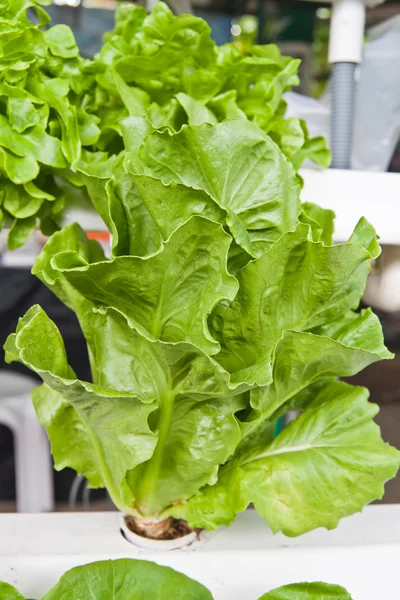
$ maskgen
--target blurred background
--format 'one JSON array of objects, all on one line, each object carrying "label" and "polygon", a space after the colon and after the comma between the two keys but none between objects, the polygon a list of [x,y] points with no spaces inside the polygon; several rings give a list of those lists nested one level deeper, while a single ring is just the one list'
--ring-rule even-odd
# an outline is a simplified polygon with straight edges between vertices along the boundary
[{"label": "blurred background", "polygon": [[[325,2],[297,0],[169,0],[168,4],[175,14],[189,12],[202,17],[209,23],[214,40],[220,45],[232,41],[244,50],[254,44],[276,43],[283,53],[301,59],[300,84],[287,99],[290,113],[308,120],[312,135],[322,134],[329,137],[330,71],[328,52],[331,6]],[[363,170],[400,172],[400,0],[388,2],[367,10],[362,86],[363,102],[357,104],[352,167]],[[375,262],[364,302],[373,306],[382,320],[387,346],[397,355],[394,360],[375,364],[356,377],[351,382],[367,386],[371,391],[371,399],[382,407],[377,419],[381,426],[385,440],[400,448],[400,246],[385,246],[382,256]],[[70,361],[79,378],[91,379],[85,343],[74,315],[56,299],[29,271],[32,263],[44,240],[36,235],[20,250],[7,253],[4,240],[0,234],[0,348],[8,335],[15,330],[18,318],[34,303],[41,304],[58,326],[65,340]],[[48,8],[54,23],[66,23],[72,28],[83,56],[93,57],[100,48],[103,34],[114,27],[115,0],[56,0]],[[72,471],[67,469],[54,475],[56,510],[63,510],[76,507],[106,509],[110,506],[102,491],[88,493]],[[16,489],[14,440],[10,428],[0,424],[0,512],[15,510]],[[380,112],[387,118],[376,138],[365,138],[365,115],[375,115],[377,120]],[[400,502],[400,477],[388,483],[384,502]],[[373,99],[376,86],[387,86],[389,102],[386,110]],[[12,370],[27,374],[22,366],[15,363],[11,366],[4,364],[4,352],[0,349],[0,371]],[[156,2],[141,2],[148,7]],[[363,136],[357,134],[357,127],[363,131]]]}]

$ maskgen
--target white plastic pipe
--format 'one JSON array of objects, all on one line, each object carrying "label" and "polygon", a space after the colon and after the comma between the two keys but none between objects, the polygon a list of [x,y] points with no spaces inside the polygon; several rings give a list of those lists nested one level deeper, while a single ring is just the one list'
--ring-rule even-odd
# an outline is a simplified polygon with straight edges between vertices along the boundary
[{"label": "white plastic pipe", "polygon": [[362,58],[366,8],[364,0],[334,0],[331,20],[329,50],[329,62],[333,64],[343,62],[349,62],[359,64]]}]

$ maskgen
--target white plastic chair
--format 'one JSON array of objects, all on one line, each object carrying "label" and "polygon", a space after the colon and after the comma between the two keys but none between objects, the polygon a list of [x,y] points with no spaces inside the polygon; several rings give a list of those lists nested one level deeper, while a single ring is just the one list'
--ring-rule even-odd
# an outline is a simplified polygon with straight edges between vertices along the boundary
[{"label": "white plastic chair", "polygon": [[45,431],[38,421],[31,400],[30,393],[38,385],[35,380],[20,374],[0,371],[0,423],[6,426],[12,431],[14,438],[17,511],[31,513],[51,511],[54,506],[52,463],[48,441]]}]

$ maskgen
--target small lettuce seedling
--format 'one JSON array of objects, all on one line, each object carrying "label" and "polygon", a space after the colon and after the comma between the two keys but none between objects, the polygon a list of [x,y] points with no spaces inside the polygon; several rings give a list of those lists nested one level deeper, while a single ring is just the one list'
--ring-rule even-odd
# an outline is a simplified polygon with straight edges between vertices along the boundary
[{"label": "small lettuce seedling", "polygon": [[[212,529],[230,522],[251,503],[273,530],[293,537],[322,526],[332,530],[341,518],[361,510],[369,502],[383,495],[384,483],[398,472],[399,452],[382,441],[378,427],[373,420],[378,408],[368,402],[368,391],[337,380],[355,374],[373,362],[393,356],[385,347],[379,321],[370,309],[357,311],[372,261],[380,252],[374,228],[362,218],[347,243],[332,245],[333,212],[299,201],[300,186],[293,166],[270,137],[249,121],[234,120],[215,125],[185,126],[178,132],[154,131],[146,120],[130,117],[120,124],[127,151],[106,164],[87,167],[83,175],[92,200],[113,234],[111,258],[74,223],[52,236],[35,262],[33,272],[77,315],[88,345],[93,381],[79,381],[70,367],[59,330],[39,306],[31,307],[5,345],[7,361],[20,361],[42,377],[44,384],[32,393],[38,418],[48,431],[57,470],[69,466],[87,478],[91,487],[106,487],[117,508],[139,519],[185,518],[191,526]],[[291,409],[302,413],[275,438],[273,434],[277,420]]]},{"label": "small lettuce seedling", "polygon": [[[212,595],[204,586],[171,568],[158,565],[148,561],[129,559],[118,559],[91,563],[71,569],[63,575],[59,581],[48,593],[43,596],[42,600],[75,600],[79,599],[108,600],[212,600]],[[0,582],[0,599],[5,600],[26,600],[13,586]]]},{"label": "small lettuce seedling", "polygon": [[261,597],[259,600],[352,600],[348,592],[343,588],[339,586],[326,584],[324,583],[317,582],[313,583],[301,583],[284,586],[271,591]]}]

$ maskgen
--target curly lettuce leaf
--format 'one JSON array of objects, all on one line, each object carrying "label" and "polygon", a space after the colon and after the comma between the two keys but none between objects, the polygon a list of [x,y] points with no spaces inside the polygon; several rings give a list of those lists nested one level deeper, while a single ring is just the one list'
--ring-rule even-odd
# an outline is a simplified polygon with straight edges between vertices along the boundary
[{"label": "curly lettuce leaf", "polygon": [[226,272],[225,267],[230,238],[220,225],[201,217],[194,216],[170,236],[161,251],[145,259],[138,257],[116,257],[113,261],[85,264],[80,256],[68,251],[59,254],[53,261],[59,270],[64,270],[66,279],[76,290],[96,304],[99,309],[103,306],[110,306],[122,313],[139,333],[151,340],[159,339],[168,342],[190,342],[209,354],[218,352],[218,344],[211,338],[206,325],[207,316],[215,305],[223,299],[233,299],[237,290],[237,280]]},{"label": "curly lettuce leaf", "polygon": [[[222,346],[218,357],[220,364],[233,375],[232,381],[245,381],[252,384],[267,385],[271,382],[270,368],[274,353],[279,352],[279,343],[285,344],[284,332],[310,331],[358,306],[366,282],[371,254],[365,246],[370,244],[370,229],[361,221],[350,243],[334,246],[326,246],[320,242],[316,243],[310,239],[310,228],[302,223],[292,232],[285,233],[265,254],[251,262],[236,274],[239,284],[239,290],[233,302],[217,305],[209,321],[212,333]],[[391,355],[384,349],[379,323],[374,321],[380,343],[369,356],[371,362]],[[311,333],[304,333],[298,339],[297,348],[306,348],[307,344],[299,339],[306,339]],[[368,230],[365,235],[357,234],[360,228]],[[340,347],[334,357],[339,361]],[[368,357],[362,348],[362,356]],[[315,340],[316,348],[319,340]]]},{"label": "curly lettuce leaf", "polygon": [[299,199],[299,186],[293,169],[274,143],[259,129],[246,121],[228,121],[215,126],[205,124],[198,127],[185,127],[174,136],[167,132],[150,134],[145,140],[139,151],[140,165],[136,165],[137,173],[151,176],[160,180],[165,184],[175,183],[206,192],[227,215],[226,221],[236,242],[252,256],[259,256],[284,232],[295,228],[300,210]]},{"label": "curly lettuce leaf", "polygon": [[268,418],[281,406],[321,377],[352,376],[374,362],[394,357],[384,346],[381,329],[378,319],[369,309],[359,314],[355,313],[351,314],[351,325],[342,327],[340,334],[331,336],[311,334],[310,332],[286,331],[275,347],[271,380],[269,385],[251,390],[251,406],[253,410],[248,422],[253,420],[253,425],[257,425],[257,420]]},{"label": "curly lettuce leaf", "polygon": [[318,527],[335,528],[342,517],[361,510],[371,499],[383,497],[383,483],[396,474],[399,466],[399,452],[382,441],[378,426],[372,421],[378,410],[375,405],[368,403],[368,393],[365,389],[338,382],[331,382],[322,387],[301,415],[269,443],[259,439],[259,444],[251,444],[247,451],[245,444],[220,471],[217,484],[202,489],[186,503],[171,510],[172,514],[186,519],[198,526],[213,528],[230,522],[251,503],[267,521],[274,532],[281,531],[289,536],[296,536]]},{"label": "curly lettuce leaf", "polygon": [[[87,112],[83,102],[83,96],[94,83],[94,78],[83,73],[88,63],[81,58],[71,30],[64,25],[58,25],[47,30],[41,29],[49,20],[41,5],[49,2],[19,1],[6,2],[0,17],[5,29],[0,37],[0,189],[0,208],[4,216],[3,224],[12,227],[7,241],[10,249],[17,248],[25,242],[38,222],[45,233],[58,227],[60,213],[67,197],[59,187],[57,177],[69,177],[69,171],[76,167],[81,157],[82,145],[96,143],[100,133],[97,123],[98,117]],[[35,8],[38,23],[30,22],[28,8]]]},{"label": "curly lettuce leaf", "polygon": [[97,74],[98,90],[108,95],[113,106],[115,118],[104,120],[105,127],[123,117],[127,111],[130,116],[146,116],[155,128],[168,126],[179,132],[183,124],[197,125],[220,122],[229,119],[247,119],[272,136],[297,169],[307,157],[319,164],[327,166],[331,156],[322,138],[309,139],[306,123],[296,118],[285,119],[286,104],[283,99],[284,93],[298,83],[299,60],[282,56],[275,45],[253,46],[246,55],[240,52],[233,43],[219,47],[211,40],[209,27],[203,19],[190,15],[174,16],[165,3],[158,2],[149,16],[140,6],[122,6],[117,9],[115,29],[105,35],[105,42],[94,63]]},{"label": "curly lettuce leaf", "polygon": [[326,245],[333,245],[333,238],[335,214],[332,210],[323,208],[313,203],[306,202],[301,205],[302,211],[300,217],[300,221],[311,226],[313,241],[321,241]]}]

